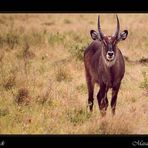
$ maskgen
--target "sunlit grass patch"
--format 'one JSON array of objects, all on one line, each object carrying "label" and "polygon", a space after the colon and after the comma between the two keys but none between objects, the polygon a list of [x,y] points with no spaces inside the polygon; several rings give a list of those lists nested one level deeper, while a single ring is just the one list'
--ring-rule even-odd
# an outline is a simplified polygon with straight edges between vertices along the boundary
[{"label": "sunlit grass patch", "polygon": [[86,108],[74,108],[72,109],[67,111],[67,117],[68,119],[74,126],[82,124],[86,121],[91,117],[91,113],[87,112]]},{"label": "sunlit grass patch", "polygon": [[16,96],[16,100],[15,100],[18,105],[25,104],[23,105],[27,105],[30,101],[31,98],[30,97],[29,90],[26,88],[20,88],[18,91],[17,95]]},{"label": "sunlit grass patch", "polygon": [[[121,22],[121,30],[128,29],[129,33],[128,38],[123,42],[118,45],[122,52],[125,58],[126,72],[121,85],[117,102],[117,113],[113,118],[110,114],[111,112],[110,108],[111,94],[108,94],[109,104],[106,118],[101,118],[96,95],[98,92],[99,87],[96,87],[94,95],[94,109],[91,114],[87,107],[88,96],[83,58],[85,49],[92,41],[90,34],[91,29],[97,30],[97,14],[26,14],[0,14],[0,93],[0,133],[5,134],[9,134],[13,133],[18,134],[132,134],[148,134],[147,119],[147,115],[148,111],[147,106],[147,59],[148,55],[147,48],[147,33],[148,27],[147,14],[118,14]],[[105,33],[108,34],[106,31],[113,33],[116,24],[113,25],[114,20],[113,14],[101,14],[101,26]],[[134,23],[136,19],[136,24]]]},{"label": "sunlit grass patch", "polygon": [[144,71],[142,72],[143,78],[143,83],[142,81],[140,87],[143,88],[148,92],[148,74]]},{"label": "sunlit grass patch", "polygon": [[68,72],[68,69],[64,66],[60,65],[62,66],[59,66],[55,67],[55,77],[58,82],[64,81],[68,81],[67,82],[72,80],[72,76],[71,75],[69,70]]}]

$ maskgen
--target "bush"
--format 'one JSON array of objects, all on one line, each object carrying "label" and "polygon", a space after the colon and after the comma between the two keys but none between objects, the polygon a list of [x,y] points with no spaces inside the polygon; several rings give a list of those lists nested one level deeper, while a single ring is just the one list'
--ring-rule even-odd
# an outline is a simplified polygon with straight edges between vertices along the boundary
[{"label": "bush", "polygon": [[71,24],[72,23],[71,20],[67,19],[64,19],[64,23],[67,24]]},{"label": "bush", "polygon": [[49,35],[48,42],[51,46],[52,45],[58,44],[64,41],[65,36],[64,35],[59,33],[60,32],[55,32],[57,33],[52,33]]},{"label": "bush", "polygon": [[71,122],[75,125],[77,125],[78,123],[78,125],[83,123],[88,120],[91,116],[91,114],[87,112],[86,111],[84,108],[75,108],[72,110],[67,112],[67,116],[70,121]]},{"label": "bush", "polygon": [[55,75],[56,79],[58,82],[65,81],[71,81],[72,79],[71,75],[67,69],[65,68],[67,67],[61,66],[57,66],[55,70]]},{"label": "bush", "polygon": [[17,76],[13,75],[11,76],[7,79],[3,85],[6,90],[8,90],[12,88],[14,85],[15,87],[16,82],[15,81],[16,77]]},{"label": "bush", "polygon": [[146,72],[142,72],[143,77],[144,81],[141,83],[140,87],[146,89],[147,93],[148,91],[148,76]]},{"label": "bush", "polygon": [[79,91],[79,93],[87,93],[87,89],[86,84],[81,84],[76,87],[77,91]]},{"label": "bush", "polygon": [[7,33],[1,34],[0,35],[0,46],[1,48],[5,46],[7,46],[11,49],[14,49],[16,45],[18,45],[20,41],[20,38],[17,32],[16,33],[16,29],[15,31],[11,31]]},{"label": "bush", "polygon": [[143,57],[138,61],[142,64],[147,64],[148,62],[148,58],[145,58]]},{"label": "bush", "polygon": [[3,110],[1,107],[0,112],[0,117],[5,116],[9,114],[9,112],[8,108],[4,108]]},{"label": "bush", "polygon": [[28,61],[34,58],[35,57],[35,53],[31,51],[29,43],[26,41],[25,40],[22,48],[20,51],[20,52],[17,53],[16,56],[18,58]]},{"label": "bush", "polygon": [[28,89],[24,88],[22,88],[18,90],[18,93],[16,97],[16,101],[18,105],[25,104],[23,105],[28,105],[28,104],[30,100],[29,92]]},{"label": "bush", "polygon": [[83,60],[85,48],[86,48],[88,44],[78,43],[80,44],[72,45],[69,51],[71,53],[72,57],[73,57],[77,60],[82,61]]}]

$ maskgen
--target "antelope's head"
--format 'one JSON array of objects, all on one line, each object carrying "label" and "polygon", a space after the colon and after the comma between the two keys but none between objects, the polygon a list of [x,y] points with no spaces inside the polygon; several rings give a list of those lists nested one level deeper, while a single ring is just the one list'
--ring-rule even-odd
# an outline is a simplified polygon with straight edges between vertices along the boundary
[{"label": "antelope's head", "polygon": [[98,16],[98,32],[94,31],[96,30],[91,30],[90,33],[93,40],[98,40],[101,42],[103,49],[102,47],[103,51],[103,54],[105,58],[108,62],[110,62],[114,60],[116,56],[116,47],[118,42],[122,40],[125,40],[127,38],[128,34],[128,30],[124,30],[123,32],[120,32],[120,25],[119,20],[117,15],[116,14],[117,24],[116,30],[114,34],[115,35],[109,36],[104,35],[104,34],[101,29],[100,24],[100,16]]}]

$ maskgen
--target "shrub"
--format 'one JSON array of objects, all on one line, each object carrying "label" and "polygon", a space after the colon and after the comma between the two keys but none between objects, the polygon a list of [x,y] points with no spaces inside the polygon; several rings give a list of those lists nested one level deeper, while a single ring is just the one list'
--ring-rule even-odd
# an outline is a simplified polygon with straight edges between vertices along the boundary
[{"label": "shrub", "polygon": [[67,19],[64,19],[64,23],[67,24],[71,24],[72,23],[71,20]]},{"label": "shrub", "polygon": [[62,66],[58,66],[55,71],[55,75],[56,79],[58,82],[65,81],[71,81],[72,79],[71,75],[70,75],[69,71],[66,70],[66,67]]},{"label": "shrub", "polygon": [[145,58],[143,57],[138,61],[142,64],[148,64],[148,58]]},{"label": "shrub", "polygon": [[140,87],[146,89],[147,93],[148,91],[148,76],[146,72],[142,72],[143,77],[144,81],[141,83]]},{"label": "shrub", "polygon": [[85,109],[81,108],[75,108],[67,112],[67,116],[70,122],[71,122],[75,125],[84,123],[86,121],[90,118],[91,114],[87,112],[86,111]]},{"label": "shrub", "polygon": [[15,81],[16,77],[17,76],[13,75],[11,76],[5,81],[3,85],[6,90],[8,90],[12,88],[14,85],[15,87],[16,82]]},{"label": "shrub", "polygon": [[87,93],[87,89],[86,84],[81,84],[77,86],[76,89],[81,93]]},{"label": "shrub", "polygon": [[25,104],[23,105],[28,105],[28,104],[30,100],[29,92],[28,89],[24,88],[22,88],[18,90],[18,94],[16,96],[16,102],[18,105]]},{"label": "shrub", "polygon": [[58,32],[54,33],[51,33],[48,38],[48,42],[51,46],[52,45],[58,44],[64,41],[65,36],[62,34]]},{"label": "shrub", "polygon": [[0,47],[7,46],[11,49],[14,49],[17,44],[18,46],[20,38],[17,32],[15,31],[11,31],[3,34],[0,34]]},{"label": "shrub", "polygon": [[88,44],[78,43],[80,44],[72,45],[69,51],[71,53],[72,57],[73,57],[77,60],[82,61],[84,56],[84,51]]},{"label": "shrub", "polygon": [[6,108],[2,109],[1,107],[0,112],[0,117],[5,116],[9,114],[9,110]]},{"label": "shrub", "polygon": [[135,125],[131,124],[133,123],[129,121],[131,120],[128,120],[124,117],[126,116],[120,116],[119,118],[119,116],[115,118],[105,119],[100,122],[99,128],[99,132],[102,134],[125,134],[129,133],[127,134],[132,134],[133,130]]}]

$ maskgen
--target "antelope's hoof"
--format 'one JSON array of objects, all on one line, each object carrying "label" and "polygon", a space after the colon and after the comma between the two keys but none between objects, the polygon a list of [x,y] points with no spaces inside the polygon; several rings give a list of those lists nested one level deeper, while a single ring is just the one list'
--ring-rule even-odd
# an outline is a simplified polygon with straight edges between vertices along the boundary
[{"label": "antelope's hoof", "polygon": [[104,110],[99,111],[101,112],[101,116],[104,117],[106,116],[106,111]]}]

